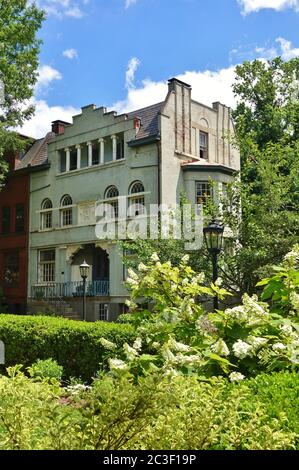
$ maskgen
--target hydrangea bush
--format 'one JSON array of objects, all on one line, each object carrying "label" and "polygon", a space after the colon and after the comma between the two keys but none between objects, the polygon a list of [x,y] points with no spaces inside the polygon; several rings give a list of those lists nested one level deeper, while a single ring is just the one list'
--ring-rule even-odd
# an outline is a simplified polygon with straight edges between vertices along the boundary
[{"label": "hydrangea bush", "polygon": [[[285,258],[283,267],[277,268],[275,278],[265,280],[259,284],[266,286],[261,302],[257,296],[244,295],[241,305],[221,311],[206,313],[203,307],[205,301],[217,294],[220,299],[229,294],[220,287],[220,280],[208,287],[204,286],[204,274],[196,274],[188,264],[188,255],[183,258],[179,267],[172,267],[170,262],[162,263],[154,252],[150,265],[140,264],[137,272],[129,270],[128,284],[131,290],[130,311],[129,316],[137,329],[137,339],[133,345],[125,344],[123,348],[123,355],[110,360],[110,368],[115,372],[134,371],[136,375],[158,369],[167,375],[172,374],[196,375],[205,378],[220,374],[229,377],[232,383],[265,371],[272,371],[297,368],[299,361],[299,348],[298,299],[299,273],[298,269],[299,245]],[[279,294],[275,292],[274,284],[278,285],[277,275],[279,277]],[[268,297],[271,289],[271,303],[264,302]],[[280,310],[273,304],[279,300]],[[114,346],[110,344],[107,349],[112,350]]]}]

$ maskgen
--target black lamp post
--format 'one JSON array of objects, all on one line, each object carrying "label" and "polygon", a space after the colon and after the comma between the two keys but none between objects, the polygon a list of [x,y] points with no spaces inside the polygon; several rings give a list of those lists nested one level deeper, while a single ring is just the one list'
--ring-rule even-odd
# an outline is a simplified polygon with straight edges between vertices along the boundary
[{"label": "black lamp post", "polygon": [[[213,271],[213,282],[215,283],[218,277],[218,256],[222,250],[222,246],[224,227],[219,224],[216,220],[212,220],[207,227],[203,229],[204,236],[207,248],[209,253],[212,257]],[[215,295],[214,300],[214,310],[217,310],[219,307],[218,297],[219,296]]]},{"label": "black lamp post", "polygon": [[84,261],[80,266],[80,274],[82,278],[83,282],[83,321],[87,320],[86,319],[86,281],[88,277],[90,266],[86,263],[85,259]]}]

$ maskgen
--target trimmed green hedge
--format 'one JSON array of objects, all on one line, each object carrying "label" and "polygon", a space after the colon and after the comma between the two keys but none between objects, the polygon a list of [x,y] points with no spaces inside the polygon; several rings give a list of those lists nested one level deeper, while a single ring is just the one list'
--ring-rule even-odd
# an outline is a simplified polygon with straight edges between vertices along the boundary
[{"label": "trimmed green hedge", "polygon": [[[23,316],[0,314],[0,339],[5,345],[5,366],[0,366],[0,372],[4,372],[6,367],[18,364],[22,364],[26,367],[30,366],[39,359],[54,358],[64,369],[64,379],[71,377],[80,377],[88,382],[94,374],[99,370],[101,366],[105,366],[112,353],[104,349],[100,342],[102,337],[115,343],[120,350],[125,342],[131,343],[136,337],[134,328],[129,325],[101,322],[91,323],[79,322],[65,319],[42,316]],[[115,350],[112,355],[117,354],[119,350]]]}]

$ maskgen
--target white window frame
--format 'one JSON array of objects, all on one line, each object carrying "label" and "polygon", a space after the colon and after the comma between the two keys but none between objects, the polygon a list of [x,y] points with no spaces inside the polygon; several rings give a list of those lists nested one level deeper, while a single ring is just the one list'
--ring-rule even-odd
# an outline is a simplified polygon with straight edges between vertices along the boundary
[{"label": "white window frame", "polygon": [[98,303],[97,306],[96,317],[97,321],[104,321],[108,322],[109,320],[110,311],[109,304],[101,302],[102,303]]},{"label": "white window frame", "polygon": [[[49,249],[40,250],[38,254],[38,282],[41,284],[54,283],[55,281],[56,254],[55,249],[53,249],[49,248]],[[42,261],[41,258],[42,253],[46,252],[50,252],[50,251],[54,252],[54,259],[52,260]]]},{"label": "white window frame", "polygon": [[[209,133],[202,130],[200,130],[199,133],[199,157],[205,160],[208,160],[209,156]],[[205,136],[206,140],[206,146],[202,146],[201,143],[201,137],[202,135]],[[201,152],[203,152],[204,156],[201,156]]]}]

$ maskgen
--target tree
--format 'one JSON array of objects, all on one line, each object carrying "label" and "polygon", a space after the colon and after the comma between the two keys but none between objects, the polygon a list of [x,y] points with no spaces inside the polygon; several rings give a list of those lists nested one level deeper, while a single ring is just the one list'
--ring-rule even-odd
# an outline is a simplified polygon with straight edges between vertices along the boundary
[{"label": "tree", "polygon": [[[240,148],[242,159],[241,186],[239,194],[242,211],[242,216],[239,228],[239,239],[240,245],[233,257],[226,257],[226,276],[233,280],[237,291],[253,293],[256,289],[256,283],[259,277],[271,275],[271,266],[280,262],[282,258],[299,239],[299,101],[299,58],[284,62],[280,57],[268,62],[257,60],[236,67],[236,83],[232,86],[239,103],[233,113],[236,126],[237,142]],[[225,223],[230,224],[229,217]]]},{"label": "tree", "polygon": [[44,18],[44,13],[33,4],[29,5],[27,0],[0,0],[0,79],[3,89],[3,99],[0,108],[0,184],[7,167],[3,157],[4,152],[8,150],[14,150],[22,146],[22,142],[18,138],[17,134],[10,130],[20,125],[33,114],[34,108],[30,102],[37,79],[38,58],[41,42],[37,37],[37,33],[41,26]]}]

